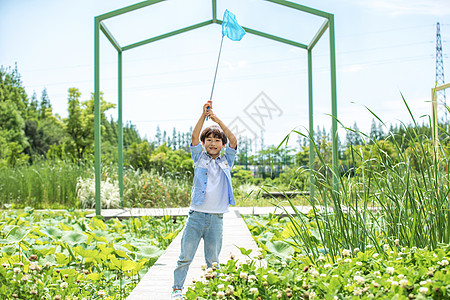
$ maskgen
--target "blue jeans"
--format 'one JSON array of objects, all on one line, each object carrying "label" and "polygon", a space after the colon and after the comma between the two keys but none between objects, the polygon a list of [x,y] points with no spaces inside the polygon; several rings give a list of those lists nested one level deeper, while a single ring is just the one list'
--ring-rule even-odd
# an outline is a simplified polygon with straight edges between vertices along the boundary
[{"label": "blue jeans", "polygon": [[182,289],[190,265],[193,259],[201,239],[202,237],[204,241],[204,254],[206,263],[209,269],[215,261],[219,265],[219,255],[222,246],[223,228],[223,214],[216,214],[204,213],[190,210],[189,213],[189,217],[185,228],[183,234],[181,242],[181,253],[174,272],[174,284],[172,288],[177,289]]}]

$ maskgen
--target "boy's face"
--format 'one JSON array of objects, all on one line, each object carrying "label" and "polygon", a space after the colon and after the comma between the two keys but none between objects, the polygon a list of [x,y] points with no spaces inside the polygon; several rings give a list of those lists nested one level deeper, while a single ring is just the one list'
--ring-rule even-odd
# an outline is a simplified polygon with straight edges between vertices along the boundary
[{"label": "boy's face", "polygon": [[213,137],[213,134],[210,134],[209,136],[205,138],[205,141],[206,142],[202,143],[205,148],[206,152],[212,157],[215,158],[219,156],[220,152],[220,151],[226,146],[222,144],[222,139],[221,139],[217,137]]}]

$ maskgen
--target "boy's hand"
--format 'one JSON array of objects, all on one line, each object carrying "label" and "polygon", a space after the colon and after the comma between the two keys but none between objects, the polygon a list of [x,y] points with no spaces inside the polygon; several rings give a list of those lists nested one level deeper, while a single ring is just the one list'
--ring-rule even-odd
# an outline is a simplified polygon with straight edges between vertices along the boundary
[{"label": "boy's hand", "polygon": [[204,104],[203,109],[203,114],[205,117],[209,114],[208,113],[212,108],[212,101],[206,101],[208,102]]},{"label": "boy's hand", "polygon": [[216,123],[219,123],[220,120],[219,119],[214,113],[212,110],[209,110],[207,114],[207,115],[210,119]]}]

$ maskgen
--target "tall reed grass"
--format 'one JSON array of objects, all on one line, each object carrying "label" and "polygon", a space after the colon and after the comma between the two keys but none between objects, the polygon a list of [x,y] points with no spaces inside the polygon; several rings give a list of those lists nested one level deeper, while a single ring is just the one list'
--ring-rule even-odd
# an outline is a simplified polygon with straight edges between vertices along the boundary
[{"label": "tall reed grass", "polygon": [[36,208],[68,208],[73,207],[78,208],[76,184],[79,177],[84,178],[93,173],[93,166],[89,163],[76,164],[63,161],[45,160],[41,160],[30,166],[26,165],[14,168],[6,167],[0,169],[0,202],[1,206],[8,204],[14,205],[14,207],[21,208],[28,206]]},{"label": "tall reed grass", "polygon": [[[295,226],[296,238],[296,246],[303,249],[313,262],[323,253],[329,254],[334,260],[341,254],[343,249],[359,249],[363,251],[367,248],[374,247],[381,253],[396,245],[436,248],[442,243],[448,244],[450,240],[450,217],[448,159],[443,146],[439,144],[439,153],[433,151],[430,139],[420,134],[417,130],[418,126],[411,113],[414,126],[413,130],[405,130],[411,146],[405,152],[403,143],[396,142],[392,135],[387,139],[392,144],[394,151],[386,151],[386,141],[372,141],[364,147],[352,148],[352,164],[357,167],[353,177],[336,174],[331,166],[316,148],[316,154],[322,164],[320,170],[309,170],[313,173],[316,186],[316,197],[308,199],[313,209],[309,214],[302,214],[291,204],[297,215],[288,215]],[[340,181],[337,187],[333,182],[336,178]],[[312,226],[317,234],[310,233]],[[310,142],[315,143],[310,136]],[[408,111],[408,106],[403,98]]]}]

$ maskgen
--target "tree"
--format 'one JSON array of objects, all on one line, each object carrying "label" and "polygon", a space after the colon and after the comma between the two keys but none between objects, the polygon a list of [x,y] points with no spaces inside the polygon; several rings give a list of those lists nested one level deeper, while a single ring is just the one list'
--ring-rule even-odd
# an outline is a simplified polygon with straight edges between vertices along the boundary
[{"label": "tree", "polygon": [[150,169],[150,164],[151,154],[152,150],[148,142],[136,143],[135,141],[126,152],[125,160],[125,164],[137,169],[141,169],[148,170]]},{"label": "tree", "polygon": [[361,137],[360,131],[358,127],[356,122],[354,122],[353,128],[352,128],[348,130],[347,129],[346,140],[347,147],[351,145],[362,145],[363,143],[363,141]]},{"label": "tree", "polygon": [[33,92],[27,111],[27,119],[38,119],[38,108],[39,104],[37,98],[36,92]]},{"label": "tree", "polygon": [[370,134],[371,143],[378,141],[383,139],[383,136],[384,134],[382,130],[381,126],[376,124],[375,119],[372,119],[371,129]]},{"label": "tree", "polygon": [[69,88],[68,103],[68,117],[66,123],[66,128],[67,132],[71,138],[73,145],[74,152],[76,153],[75,157],[80,160],[82,159],[84,151],[91,143],[90,130],[86,131],[86,124],[83,124],[85,120],[82,119],[82,109],[80,103],[81,92],[76,88]]},{"label": "tree", "polygon": [[15,106],[21,117],[24,119],[26,118],[26,109],[28,106],[28,98],[25,89],[22,85],[20,74],[18,72],[17,63],[14,69],[10,68],[10,67],[5,69],[2,65],[0,68],[0,102],[11,101]]},{"label": "tree", "polygon": [[177,143],[178,145],[177,136],[177,132],[175,126],[173,129],[171,141],[171,146],[175,151],[177,148]]},{"label": "tree", "polygon": [[7,143],[15,142],[19,146],[23,148],[27,146],[28,144],[24,131],[25,127],[25,122],[14,102],[10,100],[5,100],[7,101],[0,102],[0,130],[2,131]]},{"label": "tree", "polygon": [[160,146],[162,143],[162,137],[161,130],[159,126],[160,125],[157,125],[155,138],[155,142],[157,146]]},{"label": "tree", "polygon": [[[68,98],[68,117],[66,120],[66,130],[72,141],[69,143],[68,150],[80,161],[85,157],[86,153],[93,153],[94,139],[94,96],[93,92],[90,99],[81,103],[80,100],[81,94],[77,88],[70,88]],[[101,123],[105,124],[106,120],[105,111],[116,106],[103,100],[103,93],[100,93],[100,105]],[[106,127],[102,126],[102,131],[103,133]]]},{"label": "tree", "polygon": [[48,115],[52,115],[52,109],[50,101],[46,88],[43,89],[41,96],[41,101],[39,107],[39,116],[41,119],[45,119]]},{"label": "tree", "polygon": [[297,152],[294,157],[295,157],[295,165],[300,166],[309,166],[309,147],[307,146],[302,146],[302,150]]}]

